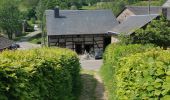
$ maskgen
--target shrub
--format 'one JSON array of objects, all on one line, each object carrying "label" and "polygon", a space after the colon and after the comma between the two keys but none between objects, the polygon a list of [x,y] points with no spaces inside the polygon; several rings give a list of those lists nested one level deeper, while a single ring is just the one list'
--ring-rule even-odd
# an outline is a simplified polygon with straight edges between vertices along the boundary
[{"label": "shrub", "polygon": [[118,68],[117,66],[119,62],[119,60],[123,57],[125,57],[135,53],[143,52],[149,49],[153,48],[153,45],[144,45],[146,46],[138,44],[132,45],[124,45],[112,44],[108,46],[105,51],[103,59],[104,59],[103,64],[103,65],[100,70],[101,75],[104,81],[104,83],[109,93],[108,92],[109,100],[114,100],[115,98],[115,88],[114,81],[115,81],[114,77],[115,73],[115,69]]},{"label": "shrub", "polygon": [[79,74],[80,68],[79,60],[76,54],[70,50],[57,48],[42,48],[38,49],[22,51],[5,51],[1,54],[0,55],[0,99],[3,100],[13,99],[14,100],[36,100],[34,99],[43,100],[70,100],[74,99],[74,95],[78,93],[74,91],[79,91],[80,79],[78,78],[80,78]]},{"label": "shrub", "polygon": [[170,98],[170,51],[167,50],[167,51],[159,49],[154,49],[144,53],[138,53],[130,56],[125,57],[120,60],[119,65],[115,72],[116,72],[115,78],[116,80],[116,98],[120,99],[121,100],[163,100],[169,100]]}]

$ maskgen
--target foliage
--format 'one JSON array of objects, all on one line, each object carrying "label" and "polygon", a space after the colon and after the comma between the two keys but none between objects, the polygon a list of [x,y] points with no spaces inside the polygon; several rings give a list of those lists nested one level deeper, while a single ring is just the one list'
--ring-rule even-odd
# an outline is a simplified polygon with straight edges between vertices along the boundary
[{"label": "foliage", "polygon": [[[163,4],[166,0],[150,0],[151,2],[150,1],[151,4],[149,5],[156,6],[162,6]],[[147,6],[148,4],[148,0],[147,1],[145,0],[141,0],[137,2],[133,2],[132,5],[135,6]],[[134,1],[135,1],[136,0],[134,0]]]},{"label": "foliage", "polygon": [[[118,16],[118,15],[121,11],[122,10],[124,9],[126,5],[137,5],[144,6],[148,6],[148,1],[144,0],[101,0],[99,1],[93,5],[92,4],[93,8],[96,7],[96,9],[111,9],[116,16]],[[166,1],[164,0],[154,0],[156,1],[151,0],[151,6],[160,6]]]},{"label": "foliage", "polygon": [[119,61],[119,63],[118,67],[115,72],[116,90],[115,88],[116,94],[116,98],[123,100],[129,99],[130,100],[139,100],[137,99],[148,100],[152,99],[155,100],[168,100],[169,97],[170,99],[170,51],[166,50],[157,49],[153,49],[147,52],[134,54],[134,55],[127,56],[123,58]]},{"label": "foliage", "polygon": [[132,54],[146,51],[151,48],[153,48],[153,46],[151,45],[144,45],[146,46],[137,44],[135,45],[124,45],[112,44],[108,46],[105,51],[104,55],[103,59],[104,57],[103,65],[100,70],[101,75],[104,81],[104,83],[109,93],[108,92],[109,100],[115,100],[115,83],[114,85],[115,79],[114,81],[115,70],[118,66],[119,60],[123,57],[124,57],[128,56]]},{"label": "foliage", "polygon": [[119,0],[119,1],[105,2],[99,2],[96,4],[96,8],[99,9],[111,9],[116,16],[120,13],[121,10],[123,10],[126,4],[126,1],[124,0]]},{"label": "foliage", "polygon": [[45,99],[52,100],[70,100],[75,99],[72,97],[78,97],[75,95],[79,93],[80,78],[79,74],[80,68],[80,66],[78,58],[76,54],[70,50],[57,48],[41,48],[39,49],[28,50],[22,51],[5,51],[0,54],[0,99],[2,100],[6,100],[10,99],[15,100],[47,100]]},{"label": "foliage", "polygon": [[141,29],[137,30],[136,34],[133,35],[135,36],[132,36],[133,40],[132,38],[132,43],[143,43],[141,44],[151,43],[155,44],[161,47],[164,47],[166,49],[169,45],[170,47],[170,23],[163,17],[161,17],[158,21],[158,19],[153,21],[148,25],[147,26],[145,29]]},{"label": "foliage", "polygon": [[21,26],[22,24],[20,23],[22,22],[20,19],[20,13],[17,6],[17,2],[14,0],[10,1],[12,0],[2,0],[0,4],[0,27],[3,31],[5,33],[8,35],[9,39],[12,39],[13,38],[13,34],[15,34],[21,32],[21,28],[22,30]]}]

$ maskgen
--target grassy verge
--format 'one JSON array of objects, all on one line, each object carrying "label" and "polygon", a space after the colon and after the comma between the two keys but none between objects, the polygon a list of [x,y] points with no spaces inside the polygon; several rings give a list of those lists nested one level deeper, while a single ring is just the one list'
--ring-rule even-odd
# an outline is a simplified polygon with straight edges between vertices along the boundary
[{"label": "grassy verge", "polygon": [[36,44],[40,44],[41,42],[42,36],[41,38],[41,33],[39,34],[35,35],[37,36],[31,37],[28,41],[28,42]]},{"label": "grassy verge", "polygon": [[113,72],[114,74],[113,70],[114,72],[113,68],[108,65],[103,65],[100,70],[100,76],[102,76],[102,79],[105,81],[103,82],[105,87],[107,91],[107,95],[109,99],[110,100],[114,100],[115,96],[111,93],[114,93],[114,88],[113,84],[112,84],[114,80],[113,79]]}]

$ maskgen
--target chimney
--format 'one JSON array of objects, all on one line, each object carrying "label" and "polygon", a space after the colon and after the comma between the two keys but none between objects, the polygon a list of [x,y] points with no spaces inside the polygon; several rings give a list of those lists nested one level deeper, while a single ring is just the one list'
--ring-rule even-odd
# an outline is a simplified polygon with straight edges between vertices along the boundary
[{"label": "chimney", "polygon": [[59,18],[60,14],[59,16],[59,8],[57,7],[55,8],[54,9],[54,16],[55,18]]},{"label": "chimney", "polygon": [[165,18],[167,18],[167,8],[162,8],[162,13]]}]

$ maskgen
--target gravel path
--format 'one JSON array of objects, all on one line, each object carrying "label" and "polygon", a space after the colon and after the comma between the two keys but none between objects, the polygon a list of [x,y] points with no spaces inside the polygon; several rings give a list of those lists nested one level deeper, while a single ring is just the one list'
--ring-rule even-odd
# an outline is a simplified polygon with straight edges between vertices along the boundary
[{"label": "gravel path", "polygon": [[88,70],[99,71],[100,67],[102,66],[103,60],[80,60],[81,66],[83,69]]}]

